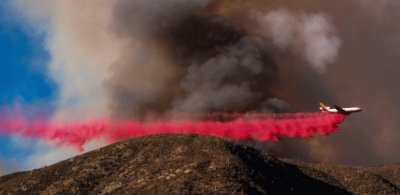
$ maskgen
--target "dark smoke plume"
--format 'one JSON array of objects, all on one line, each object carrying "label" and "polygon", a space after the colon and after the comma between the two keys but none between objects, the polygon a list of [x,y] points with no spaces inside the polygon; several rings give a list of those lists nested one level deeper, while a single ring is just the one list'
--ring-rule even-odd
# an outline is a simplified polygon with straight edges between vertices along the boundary
[{"label": "dark smoke plume", "polygon": [[[268,54],[268,48],[262,40],[256,37],[247,36],[241,29],[234,26],[228,22],[221,16],[209,14],[205,15],[196,12],[205,4],[198,5],[176,1],[169,1],[145,11],[146,6],[140,6],[135,2],[120,1],[115,8],[115,31],[130,43],[128,47],[136,47],[141,44],[139,57],[133,48],[126,48],[112,70],[112,78],[106,82],[110,93],[113,114],[119,117],[135,117],[153,112],[198,112],[217,111],[240,112],[262,110],[267,101],[273,97],[271,83],[276,80],[275,76],[277,69],[272,59]],[[134,21],[142,18],[146,18],[150,21]],[[274,105],[268,104],[271,109],[275,109]]]}]

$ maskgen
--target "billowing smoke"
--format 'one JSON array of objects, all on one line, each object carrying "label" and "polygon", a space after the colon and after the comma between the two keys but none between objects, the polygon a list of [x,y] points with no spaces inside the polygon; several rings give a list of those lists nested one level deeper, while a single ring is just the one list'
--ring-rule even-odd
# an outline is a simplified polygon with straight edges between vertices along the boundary
[{"label": "billowing smoke", "polygon": [[270,38],[275,45],[282,49],[290,49],[302,56],[316,69],[321,72],[325,72],[326,66],[335,62],[341,44],[341,40],[335,36],[335,30],[326,14],[320,13],[316,14],[296,13],[292,13],[285,10],[280,10],[276,11],[273,11],[266,14],[259,13],[255,13],[254,16],[258,22],[260,29],[259,33],[263,36]]},{"label": "billowing smoke", "polygon": [[[276,68],[273,60],[268,54],[268,49],[263,41],[259,38],[246,35],[240,28],[236,27],[219,15],[196,13],[207,4],[202,1],[189,2],[185,1],[163,1],[159,5],[157,2],[127,1],[119,1],[114,9],[114,29],[120,37],[128,42],[120,57],[111,69],[112,77],[108,80],[106,85],[111,99],[111,107],[113,116],[122,117],[132,117],[149,114],[149,112],[162,113],[171,111],[178,112],[199,112],[216,111],[243,112],[263,109],[261,105],[273,97],[271,83],[275,80]],[[277,108],[270,104],[272,110]],[[146,18],[143,22],[142,18]]]},{"label": "billowing smoke", "polygon": [[396,101],[400,95],[395,84],[400,70],[396,65],[399,60],[399,50],[398,4],[393,1],[370,1],[354,0],[350,1],[284,0],[276,1],[254,0],[239,1],[227,0],[147,0],[86,1],[78,4],[67,0],[52,1],[42,0],[33,2],[26,0],[15,0],[12,5],[36,31],[46,37],[46,47],[51,55],[48,74],[59,84],[60,90],[56,121],[76,118],[109,117],[115,119],[126,119],[139,118],[152,114],[162,116],[170,112],[269,112],[315,110],[318,101],[363,107],[366,111],[350,118],[350,123],[344,124],[342,132],[333,136],[308,140],[287,140],[273,147],[272,151],[280,155],[316,161],[337,161],[354,164],[379,163],[398,161],[400,157],[393,148],[398,145],[398,129]]},{"label": "billowing smoke", "polygon": [[120,51],[122,48],[123,41],[118,39],[108,30],[112,19],[112,8],[115,2],[106,0],[96,1],[88,1],[77,4],[65,0],[54,2],[56,1],[40,0],[35,2],[23,0],[9,1],[10,6],[16,10],[16,16],[20,18],[28,24],[29,32],[34,32],[38,35],[45,37],[45,47],[51,55],[48,71],[50,77],[58,84],[59,90],[55,119],[56,120],[84,119],[94,117],[104,117],[108,115],[106,90],[103,88],[104,81],[109,75],[109,69],[112,64],[120,55]]},{"label": "billowing smoke", "polygon": [[[322,14],[294,14],[283,11],[251,14],[253,10],[249,10],[249,20],[254,20],[261,24],[257,31],[262,35],[248,33],[245,29],[230,22],[222,15],[214,13],[207,8],[216,2],[202,0],[190,1],[175,0],[171,1],[107,1],[93,2],[76,5],[67,1],[51,2],[42,0],[35,5],[22,0],[12,3],[18,9],[25,9],[28,5],[31,11],[24,14],[31,24],[40,24],[38,31],[43,33],[47,38],[47,48],[53,56],[49,67],[50,75],[59,84],[60,90],[56,120],[65,120],[74,116],[82,119],[82,115],[86,117],[99,117],[110,116],[116,118],[129,118],[145,116],[150,113],[163,114],[167,112],[199,112],[216,111],[237,112],[260,111],[286,111],[289,105],[274,94],[278,68],[270,50],[274,50],[265,39],[270,39],[280,47],[289,47],[296,51],[306,48],[301,55],[320,71],[324,70],[326,65],[334,61],[340,42],[334,35],[334,30],[327,17]],[[278,30],[290,36],[284,39],[276,36]],[[283,18],[283,25],[274,22],[274,18]],[[292,22],[296,23],[295,27],[284,29]],[[272,34],[267,32],[268,26],[275,30]],[[309,55],[317,50],[319,55]]]}]

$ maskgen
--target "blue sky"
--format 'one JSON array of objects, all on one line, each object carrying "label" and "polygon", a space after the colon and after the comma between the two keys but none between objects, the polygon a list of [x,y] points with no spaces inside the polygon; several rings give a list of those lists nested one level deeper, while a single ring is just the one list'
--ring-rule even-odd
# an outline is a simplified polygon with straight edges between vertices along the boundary
[{"label": "blue sky", "polygon": [[[0,108],[13,108],[18,105],[24,109],[34,110],[50,114],[52,111],[52,103],[56,99],[57,87],[53,81],[46,75],[46,65],[49,60],[49,56],[43,47],[43,38],[37,34],[29,35],[29,29],[27,29],[12,19],[9,14],[3,12],[0,16],[0,104]],[[0,135],[0,159],[8,161],[20,161],[30,155],[31,151],[29,147],[21,147],[16,145],[15,138],[8,136]],[[0,12],[4,10],[0,8]]]},{"label": "blue sky", "polygon": [[1,61],[0,68],[0,105],[7,105],[12,104],[18,101],[21,103],[30,103],[47,101],[53,99],[55,86],[51,79],[46,77],[46,63],[48,60],[48,56],[42,46],[42,40],[36,38],[36,40],[26,35],[21,27],[8,25],[4,23],[0,23],[0,57]]}]

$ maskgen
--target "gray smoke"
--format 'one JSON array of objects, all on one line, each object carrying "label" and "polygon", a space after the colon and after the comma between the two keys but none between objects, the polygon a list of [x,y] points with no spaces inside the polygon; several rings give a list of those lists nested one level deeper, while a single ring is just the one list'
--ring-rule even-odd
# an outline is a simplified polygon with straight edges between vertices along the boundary
[{"label": "gray smoke", "polygon": [[[267,33],[268,25],[291,36],[285,43],[295,51],[303,51],[299,48],[306,48],[300,55],[307,59],[319,70],[324,70],[327,64],[333,62],[338,46],[333,28],[324,14],[295,14],[287,12],[286,20],[292,20],[299,23],[293,30],[279,27],[288,23],[268,22],[268,18],[286,17],[274,12],[257,11],[256,18],[248,18],[247,21],[260,21],[262,28],[257,30],[261,35],[248,33],[247,29],[227,20],[222,14],[213,13],[211,7],[224,7],[212,0],[194,0],[190,1],[178,0],[163,1],[159,0],[144,1],[140,0],[131,1],[121,0],[113,2],[107,1],[89,1],[78,5],[64,0],[56,2],[41,0],[34,4],[25,0],[17,0],[12,5],[22,13],[22,17],[34,28],[46,35],[46,47],[51,54],[52,59],[49,68],[49,74],[59,85],[60,91],[55,120],[110,116],[120,118],[128,118],[145,116],[150,113],[161,114],[172,111],[177,112],[197,112],[218,111],[237,112],[260,111],[282,111],[288,109],[288,105],[275,94],[279,70],[272,54],[275,49],[264,39],[283,40]],[[322,54],[317,57],[309,53],[317,49]],[[249,16],[253,10],[245,10]],[[299,39],[296,34],[302,34]]]},{"label": "gray smoke", "polygon": [[261,75],[267,71],[271,71],[271,75],[264,76],[272,76],[273,70],[268,70],[267,64],[264,63],[263,58],[264,45],[260,40],[244,37],[235,44],[222,49],[224,50],[217,55],[205,60],[206,62],[190,64],[187,71],[187,74],[182,82],[182,86],[188,95],[175,102],[173,111],[186,112],[203,112],[212,110],[219,111],[246,111],[254,101],[260,101],[259,99],[265,99],[263,92],[252,89],[256,81],[255,77]]},{"label": "gray smoke", "polygon": [[165,30],[178,23],[190,15],[195,11],[205,7],[212,1],[210,0],[167,0],[169,1],[161,0],[133,0],[135,1],[118,0],[113,8],[114,18],[112,25],[119,33],[124,35],[128,38],[143,36],[150,36],[164,33]]},{"label": "gray smoke", "polygon": [[259,33],[263,36],[272,40],[275,45],[282,49],[286,49],[290,48],[294,52],[305,58],[309,63],[312,66],[321,72],[325,72],[327,65],[334,63],[338,53],[341,42],[339,38],[335,36],[335,31],[333,26],[329,20],[329,18],[326,14],[320,13],[307,14],[302,12],[294,13],[284,10],[280,10],[276,11],[272,11],[266,14],[263,14],[258,12],[254,13],[254,17],[258,20],[259,29]]},{"label": "gray smoke", "polygon": [[[120,1],[114,9],[114,19],[113,26],[117,35],[129,42],[118,60],[113,66],[111,79],[107,80],[106,85],[111,98],[112,116],[117,117],[137,117],[168,112],[203,112],[214,111],[243,112],[257,110],[263,110],[262,106],[268,105],[270,110],[278,110],[274,105],[263,103],[274,97],[271,91],[273,87],[270,83],[276,80],[276,67],[273,60],[268,54],[268,48],[261,39],[247,35],[240,29],[228,22],[221,16],[196,13],[207,4],[201,1],[190,2],[170,1],[155,5],[150,4],[139,1]],[[145,21],[135,21],[145,17]]]}]

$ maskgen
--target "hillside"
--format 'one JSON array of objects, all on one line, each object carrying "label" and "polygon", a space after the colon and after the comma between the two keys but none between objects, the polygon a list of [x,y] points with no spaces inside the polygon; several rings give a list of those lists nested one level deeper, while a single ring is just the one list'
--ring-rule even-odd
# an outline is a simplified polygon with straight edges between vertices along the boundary
[{"label": "hillside", "polygon": [[315,164],[295,163],[280,160],[274,157],[262,153],[254,148],[218,138],[192,135],[157,135],[123,141],[43,168],[27,172],[16,173],[0,177],[0,194],[64,194],[130,194],[134,192],[138,194],[163,192],[170,194],[178,194],[199,193],[203,194],[216,193],[224,194],[263,193],[293,193],[344,194],[348,193],[387,194],[400,194],[400,165],[394,165],[369,168]]}]

